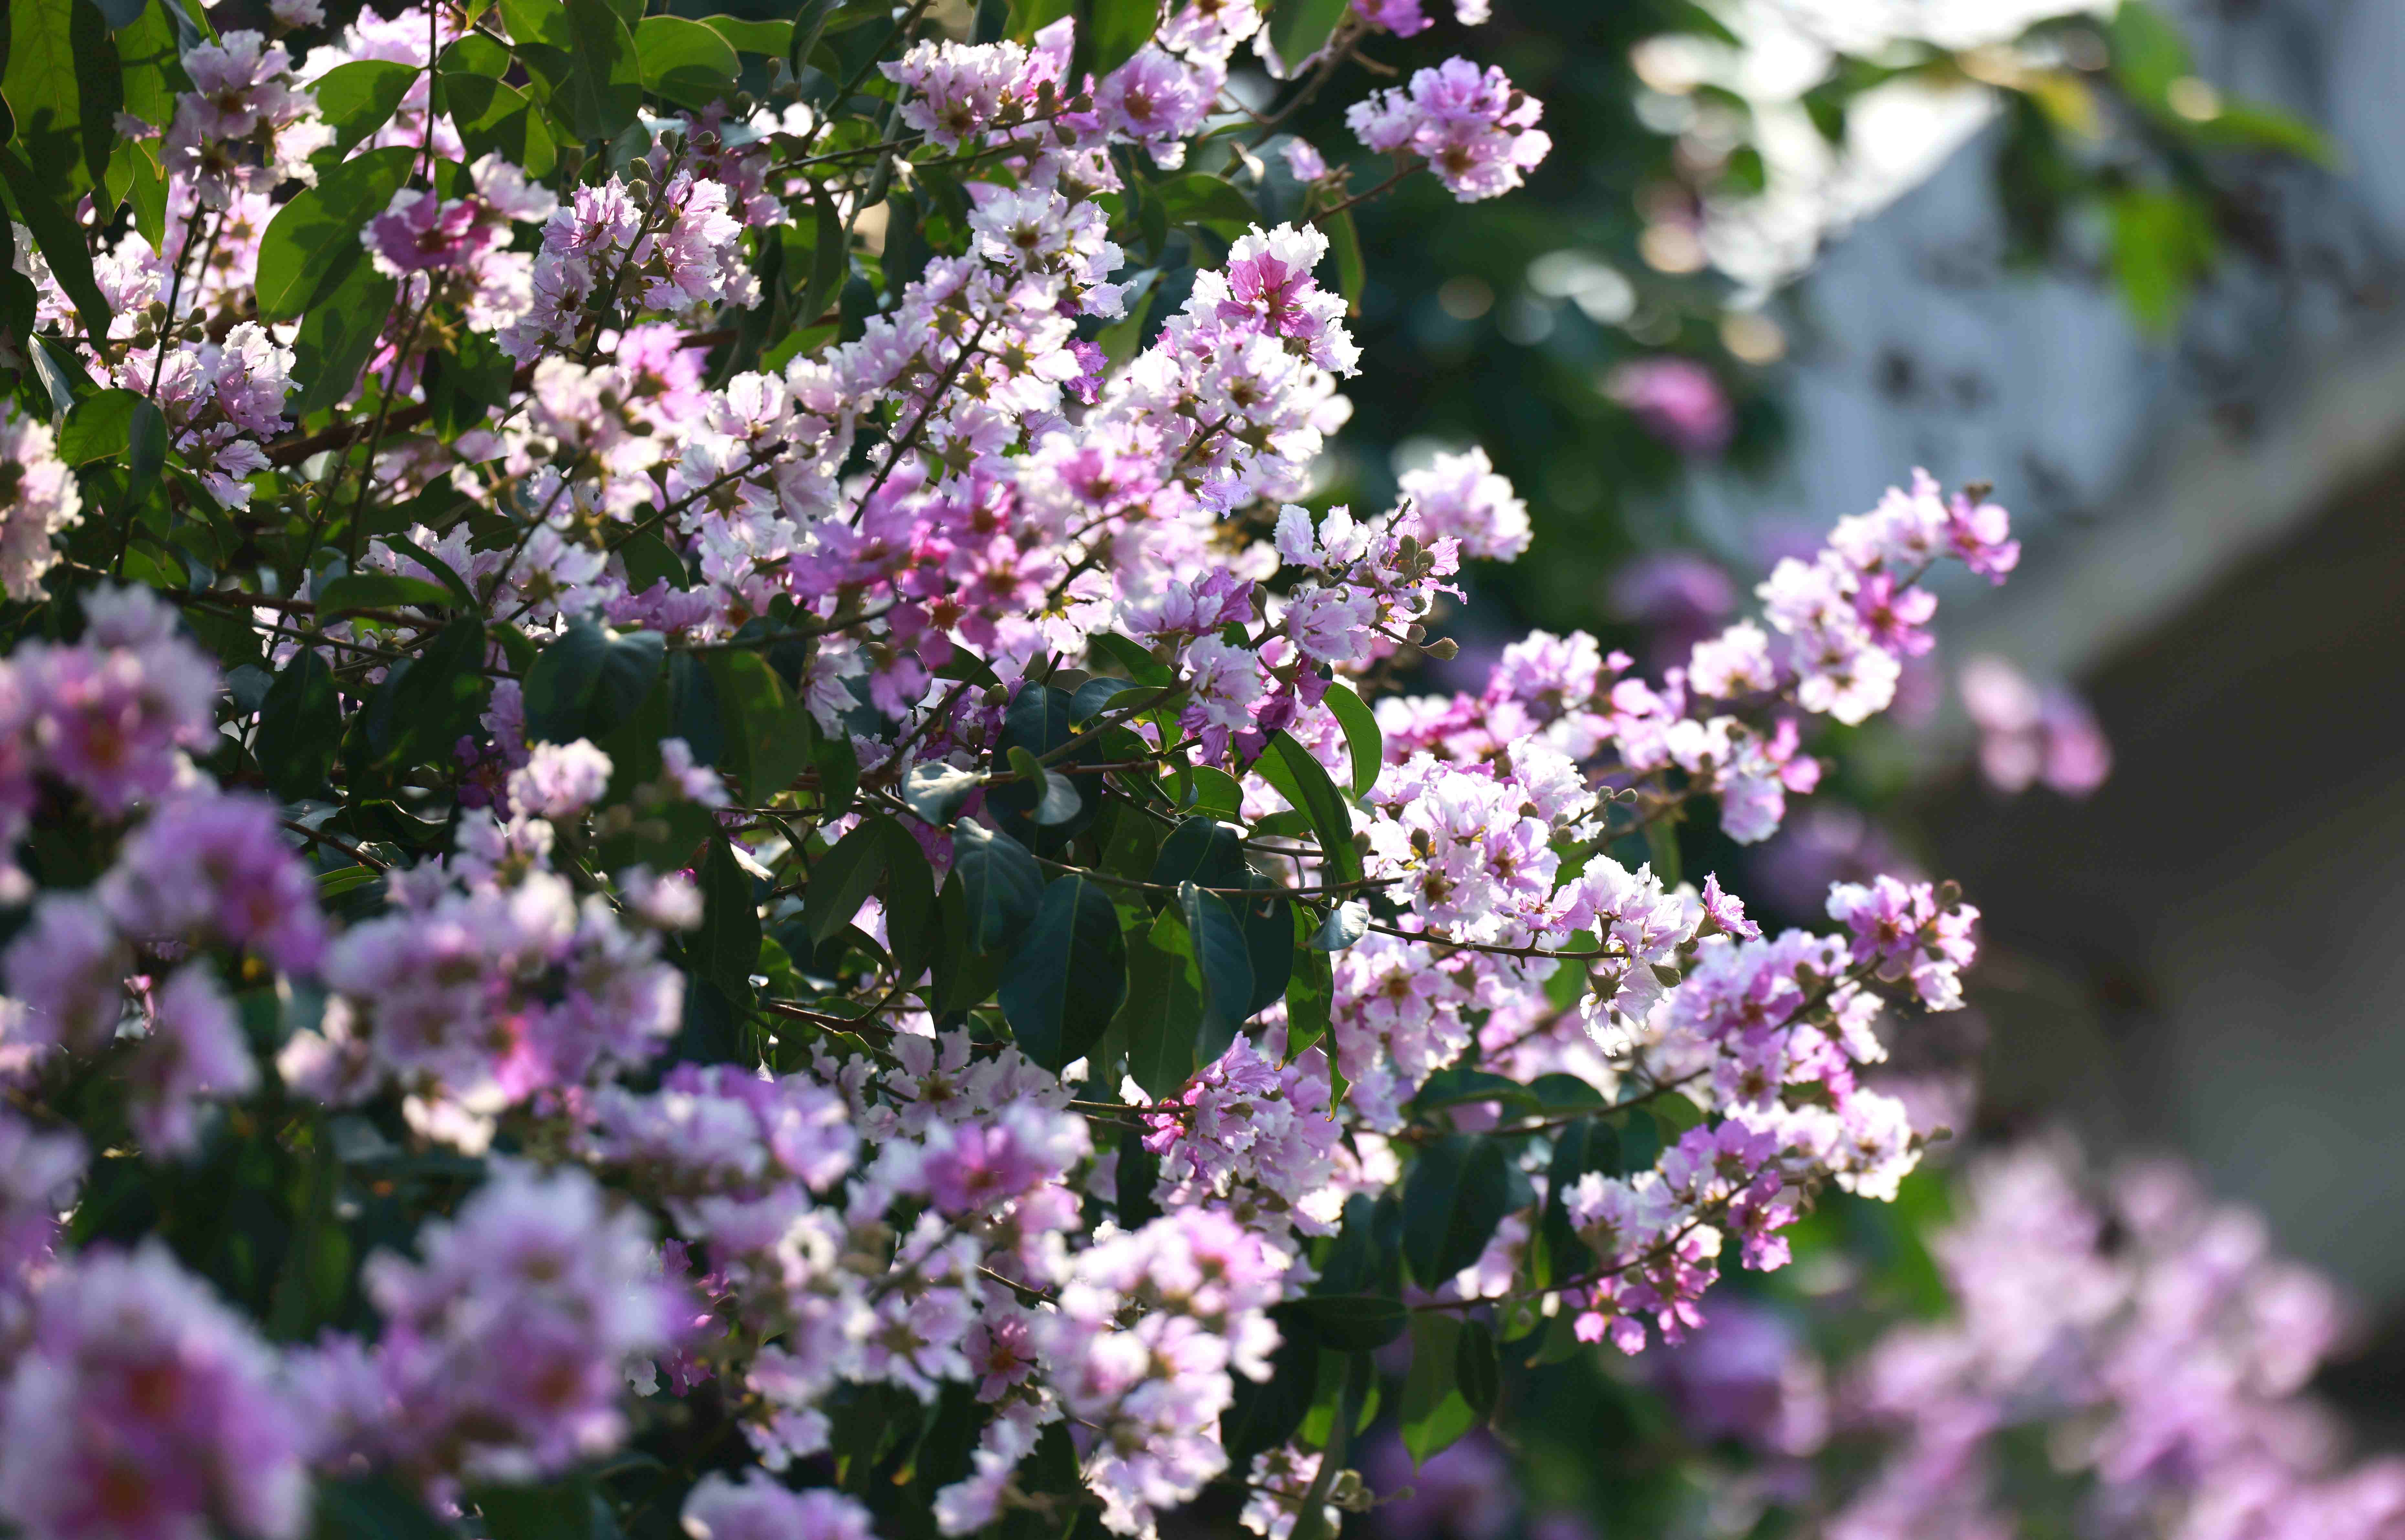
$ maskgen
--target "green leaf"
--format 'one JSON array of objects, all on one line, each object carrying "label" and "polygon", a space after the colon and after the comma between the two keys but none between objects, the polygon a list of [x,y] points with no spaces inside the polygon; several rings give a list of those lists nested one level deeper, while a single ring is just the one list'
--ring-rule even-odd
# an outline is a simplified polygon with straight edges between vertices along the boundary
[{"label": "green leaf", "polygon": [[530,742],[570,742],[581,738],[598,742],[640,704],[661,676],[666,639],[654,632],[616,633],[583,616],[571,621],[567,631],[544,649],[523,681],[527,730]]},{"label": "green leaf", "polygon": [[1113,632],[1100,632],[1088,637],[1088,646],[1106,657],[1137,683],[1158,688],[1164,687],[1174,682],[1174,676],[1168,667],[1137,643]]},{"label": "green leaf", "polygon": [[302,648],[277,674],[263,701],[254,751],[273,793],[289,802],[320,794],[325,788],[339,748],[342,728],[339,701],[330,666],[316,649]]},{"label": "green leaf", "polygon": [[314,1540],[452,1540],[457,1532],[430,1513],[399,1478],[380,1476],[317,1482],[314,1496]]},{"label": "green leaf", "polygon": [[1357,882],[1362,876],[1361,856],[1354,846],[1350,810],[1328,774],[1310,751],[1282,729],[1273,735],[1269,748],[1254,767],[1283,796],[1309,817],[1327,867],[1326,878],[1335,883]]},{"label": "green leaf", "polygon": [[507,48],[488,34],[482,32],[468,32],[445,48],[438,63],[438,88],[447,90],[454,77],[472,75],[497,79],[506,76],[514,65],[514,60]]},{"label": "green leaf", "polygon": [[105,338],[112,312],[97,285],[84,234],[45,182],[28,165],[14,145],[0,146],[0,181],[5,183],[16,217],[28,228],[38,249],[49,263],[54,276],[73,302],[88,335]]},{"label": "green leaf", "polygon": [[1373,788],[1383,765],[1383,737],[1371,710],[1352,688],[1340,681],[1329,684],[1324,700],[1336,717],[1345,738],[1352,767],[1351,790],[1356,800],[1366,796]]},{"label": "green leaf", "polygon": [[1478,1260],[1508,1208],[1512,1187],[1506,1151],[1499,1142],[1482,1137],[1451,1134],[1426,1146],[1407,1174],[1403,1198],[1402,1254],[1421,1286],[1433,1290]]},{"label": "green leaf", "polygon": [[1102,1036],[1124,998],[1128,985],[1126,950],[1114,906],[1101,885],[1074,871],[1056,879],[1046,888],[1034,918],[1005,972],[997,992],[1003,1011],[1020,1051],[1034,1062],[1057,1073],[1086,1053]]},{"label": "green leaf", "polygon": [[435,429],[445,443],[455,442],[463,432],[487,424],[491,408],[506,405],[514,379],[514,366],[491,335],[462,329],[452,349],[434,348],[426,353],[421,381]]},{"label": "green leaf", "polygon": [[1456,1386],[1478,1424],[1490,1420],[1500,1399],[1500,1370],[1495,1337],[1484,1321],[1464,1319],[1456,1342],[1455,1377]]},{"label": "green leaf", "polygon": [[[533,179],[547,176],[556,162],[557,146],[531,97],[481,68],[454,67],[454,60],[467,43],[490,41],[473,34],[446,50],[439,79],[444,109],[449,113],[471,160],[494,152],[519,166]],[[495,44],[490,49],[506,69],[511,57]],[[481,55],[472,55],[479,66],[485,62]]]},{"label": "green leaf", "polygon": [[1250,957],[1243,926],[1224,899],[1188,882],[1178,884],[1177,906],[1192,942],[1194,958],[1199,971],[1202,1009],[1201,1025],[1194,1051],[1199,1064],[1216,1063],[1229,1049],[1246,1017],[1253,989]]},{"label": "green leaf", "polygon": [[1337,264],[1338,291],[1347,303],[1349,315],[1358,316],[1367,279],[1367,270],[1359,235],[1352,212],[1348,210],[1332,215],[1322,222]]},{"label": "green leaf", "polygon": [[745,794],[756,806],[786,789],[809,763],[814,738],[807,706],[788,690],[770,664],[757,651],[729,650],[708,654],[708,670],[715,687],[728,746],[729,767]]},{"label": "green leaf", "polygon": [[1203,227],[1231,241],[1240,237],[1260,221],[1259,212],[1238,188],[1222,177],[1202,172],[1191,172],[1167,178],[1150,191],[1174,224]]},{"label": "green leaf", "polygon": [[2167,335],[2176,323],[2195,283],[2212,266],[2216,240],[2209,213],[2199,201],[2175,191],[2134,188],[2114,194],[2110,201],[2112,256],[2115,272],[2127,303],[2142,327],[2159,336]]},{"label": "green leaf", "polygon": [[[1326,953],[1314,950],[1298,951],[1287,989],[1287,1020],[1286,1056],[1290,1061],[1307,1049],[1322,1042],[1329,1029],[1332,1002],[1332,969]],[[1334,1088],[1336,1096],[1341,1098],[1345,1085],[1340,1074]],[[1333,1067],[1334,1043],[1330,1039],[1325,1043]]]},{"label": "green leaf", "polygon": [[485,633],[482,616],[467,614],[443,626],[423,651],[404,665],[395,665],[372,699],[369,711],[372,746],[382,740],[376,758],[387,768],[447,761],[458,739],[475,731],[489,684],[484,674]]},{"label": "green leaf", "polygon": [[1440,1070],[1427,1081],[1413,1099],[1413,1105],[1425,1110],[1485,1102],[1499,1102],[1509,1106],[1533,1105],[1535,1097],[1529,1088],[1504,1076],[1469,1067],[1457,1066]]},{"label": "green leaf", "polygon": [[1413,1354],[1398,1410],[1403,1442],[1416,1468],[1456,1442],[1476,1425],[1477,1418],[1459,1383],[1460,1341],[1464,1324],[1448,1311],[1415,1312],[1411,1322]]},{"label": "green leaf", "polygon": [[2173,81],[2193,73],[2189,50],[2178,28],[2145,0],[2121,0],[2107,31],[2114,75],[2134,97],[2150,104],[2161,102]]},{"label": "green leaf", "polygon": [[386,124],[421,72],[417,67],[391,61],[366,59],[341,64],[320,77],[312,88],[320,113],[336,132],[335,147],[344,155]]},{"label": "green leaf", "polygon": [[456,596],[442,585],[411,576],[372,572],[346,575],[329,582],[316,595],[317,615],[323,619],[369,609],[399,609],[406,607],[448,608],[456,601]]},{"label": "green leaf", "polygon": [[332,296],[358,269],[373,270],[359,237],[368,221],[385,210],[395,192],[407,184],[417,151],[408,147],[387,146],[320,170],[316,185],[300,191],[277,212],[261,238],[255,290],[261,321],[294,320]]},{"label": "green leaf", "polygon": [[337,286],[312,304],[303,318],[294,346],[296,360],[291,374],[300,389],[285,405],[286,414],[298,419],[334,405],[349,394],[380,341],[398,291],[394,282],[363,261],[352,265]]},{"label": "green leaf", "polygon": [[1370,1350],[1385,1346],[1404,1334],[1412,1314],[1399,1298],[1372,1293],[1350,1293],[1309,1295],[1277,1307],[1281,1319],[1295,1319],[1325,1346],[1341,1350]]},{"label": "green leaf", "polygon": [[[672,102],[698,109],[733,94],[742,65],[731,42],[710,24],[681,17],[662,15],[644,18],[636,27],[634,37],[644,90]],[[754,51],[782,52],[781,48]]]},{"label": "green leaf", "polygon": [[539,86],[538,93],[581,140],[612,141],[637,122],[641,108],[643,80],[632,34],[617,12],[602,0],[500,0],[500,11],[520,59]]},{"label": "green leaf", "polygon": [[687,941],[688,955],[696,974],[713,984],[732,1001],[747,1002],[752,997],[749,981],[760,955],[762,934],[751,876],[737,859],[724,834],[714,835],[699,875],[705,912],[702,926]]},{"label": "green leaf", "polygon": [[1142,942],[1130,948],[1130,993],[1117,1021],[1126,1033],[1128,1072],[1146,1094],[1158,1098],[1169,1097],[1185,1085],[1196,1069],[1195,1039],[1203,1016],[1200,980],[1187,926],[1175,909],[1164,910],[1150,925]]},{"label": "green leaf", "polygon": [[1245,884],[1251,891],[1245,898],[1228,900],[1244,930],[1254,986],[1244,1014],[1249,1019],[1285,996],[1294,967],[1296,935],[1291,902],[1280,896],[1282,889],[1270,879],[1247,870]]},{"label": "green leaf", "polygon": [[900,978],[913,982],[929,968],[936,947],[941,944],[940,925],[933,869],[919,841],[898,820],[883,818],[886,882],[885,906],[888,947]]},{"label": "green leaf", "polygon": [[1241,817],[1242,788],[1236,779],[1223,770],[1208,766],[1195,768],[1190,771],[1192,793],[1191,808],[1194,812],[1231,822]]},{"label": "green leaf", "polygon": [[721,14],[703,18],[702,23],[716,31],[735,50],[775,58],[786,55],[794,37],[795,26],[790,20],[756,20]]},{"label": "green leaf", "polygon": [[1188,882],[1208,887],[1238,886],[1245,870],[1242,854],[1243,829],[1210,817],[1198,815],[1183,818],[1163,842],[1146,880],[1156,885],[1170,886]]},{"label": "green leaf", "polygon": [[2217,112],[2204,121],[2182,124],[2194,138],[2207,143],[2229,147],[2281,151],[2313,162],[2328,170],[2340,170],[2342,158],[2336,145],[2318,128],[2300,118],[2266,104],[2224,98]]},{"label": "green leaf", "polygon": [[103,183],[115,135],[113,118],[124,102],[118,51],[103,13],[87,0],[12,0],[7,8],[6,68],[0,75],[0,90],[14,119],[13,145],[58,206],[63,208]]},{"label": "green leaf", "polygon": [[893,827],[889,817],[865,818],[811,866],[804,897],[803,922],[814,946],[822,943],[852,921],[882,875],[891,852],[886,831]]},{"label": "green leaf", "polygon": [[1106,74],[1130,59],[1155,34],[1160,13],[1159,0],[1091,0],[1091,9],[1088,25],[1093,51],[1090,68],[1096,76]]},{"label": "green leaf", "polygon": [[966,905],[966,941],[971,953],[1013,948],[1035,916],[1044,891],[1041,872],[1030,852],[1009,836],[969,821],[953,826],[955,870],[961,875]]},{"label": "green leaf", "polygon": [[129,425],[127,457],[127,496],[135,499],[146,498],[162,474],[168,449],[167,431],[163,414],[155,403],[147,399],[136,403]]},{"label": "green leaf", "polygon": [[122,387],[97,391],[70,408],[55,437],[55,453],[71,466],[79,466],[98,460],[120,459],[128,453],[130,426],[135,409],[145,402],[141,394]]},{"label": "green leaf", "polygon": [[1302,62],[1325,48],[1345,12],[1350,0],[1278,0],[1269,18],[1267,29],[1270,42],[1281,64],[1290,76]]},{"label": "green leaf", "polygon": [[1624,1170],[1618,1130],[1604,1118],[1584,1118],[1567,1125],[1554,1133],[1553,1154],[1548,1173],[1547,1196],[1540,1228],[1552,1282],[1579,1275],[1593,1264],[1592,1252],[1575,1236],[1566,1207],[1569,1194],[1588,1172],[1615,1177]]}]

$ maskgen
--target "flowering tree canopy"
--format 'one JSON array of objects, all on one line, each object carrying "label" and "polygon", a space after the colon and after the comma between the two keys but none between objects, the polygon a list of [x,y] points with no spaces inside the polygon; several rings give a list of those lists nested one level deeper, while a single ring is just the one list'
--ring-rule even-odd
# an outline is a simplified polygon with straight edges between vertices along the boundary
[{"label": "flowering tree canopy", "polygon": [[[1976,912],[1950,888],[1886,878],[1829,892],[1826,931],[1765,935],[1716,880],[1682,881],[1681,822],[1759,841],[1819,779],[1811,735],[1880,712],[1932,620],[1934,563],[2001,580],[2018,558],[2002,509],[1920,475],[1762,586],[1762,609],[1650,681],[1583,635],[1526,637],[1474,695],[1413,695],[1407,673],[1461,564],[1519,555],[1526,510],[1478,451],[1438,459],[1386,509],[1306,508],[1315,459],[1345,416],[1357,200],[1423,173],[1462,201],[1507,195],[1548,151],[1540,104],[1462,58],[1357,82],[1361,45],[1428,26],[1418,0],[983,5],[966,35],[930,31],[931,6],[813,0],[790,22],[653,15],[606,0],[514,0],[327,21],[313,0],[275,0],[279,43],[162,0],[16,0],[8,23],[0,568],[11,648],[1,667],[0,1518],[27,1536],[436,1533],[750,1535],[1135,1534],[1223,1482],[1262,1533],[1323,1535],[1359,1490],[1344,1453],[1385,1394],[1422,1460],[1493,1416],[1506,1377],[1600,1342],[1630,1354],[1695,1325],[1723,1260],[1779,1266],[1785,1229],[1824,1188],[1891,1196],[1930,1133],[1859,1078],[1914,1013],[1957,1007]],[[1354,145],[1279,139],[1297,105],[1352,83]],[[1266,103],[1231,90],[1240,54],[1286,84]],[[1371,1353],[1409,1353],[1395,1391]]]}]

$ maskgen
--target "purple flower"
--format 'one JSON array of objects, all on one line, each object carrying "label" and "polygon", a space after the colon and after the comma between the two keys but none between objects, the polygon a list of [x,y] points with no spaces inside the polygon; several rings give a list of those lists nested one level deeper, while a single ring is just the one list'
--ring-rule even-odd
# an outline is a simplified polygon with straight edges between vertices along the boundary
[{"label": "purple flower", "polygon": [[308,1434],[275,1383],[274,1356],[246,1324],[153,1242],[132,1253],[86,1252],[51,1279],[35,1300],[32,1336],[0,1393],[0,1514],[37,1540],[139,1536],[148,1540],[195,1540],[215,1527],[273,1540],[298,1535],[306,1525],[309,1491],[302,1462]]}]

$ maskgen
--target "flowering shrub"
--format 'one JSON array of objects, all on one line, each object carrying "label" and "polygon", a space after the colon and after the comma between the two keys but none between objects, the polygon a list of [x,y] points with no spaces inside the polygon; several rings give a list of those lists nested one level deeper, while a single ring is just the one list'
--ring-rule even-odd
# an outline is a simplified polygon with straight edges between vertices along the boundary
[{"label": "flowering shrub", "polygon": [[[299,52],[167,5],[21,0],[9,18],[11,244],[0,772],[9,925],[0,1030],[0,1517],[27,1535],[418,1531],[457,1519],[499,1539],[609,1526],[713,1535],[962,1534],[997,1525],[1142,1534],[1217,1481],[1245,1488],[1257,1530],[1320,1533],[1362,1490],[1344,1455],[1380,1392],[1371,1351],[1404,1344],[1403,1440],[1424,1461],[1495,1413],[1502,1375],[1602,1342],[1630,1354],[1694,1327],[1723,1260],[1778,1267],[1787,1227],[1825,1187],[1892,1196],[1926,1133],[1859,1076],[1916,1013],[1957,1007],[1976,913],[1951,888],[1883,877],[1830,890],[1827,931],[1765,935],[1717,880],[1681,881],[1682,823],[1760,841],[1819,778],[1809,735],[1881,711],[1936,605],[1920,580],[1941,559],[1999,580],[2017,558],[2002,509],[1920,478],[1770,576],[1763,607],[1651,681],[1584,635],[1527,637],[1472,695],[1413,696],[1405,674],[1462,562],[1520,554],[1526,510],[1480,453],[1442,459],[1377,512],[1301,504],[1357,357],[1345,322],[1362,269],[1345,146],[1287,144],[1285,192],[1256,152],[1371,39],[1427,26],[1416,4],[987,5],[971,36],[928,35],[930,7],[813,2],[793,22],[628,16],[604,0],[525,0],[328,21],[303,0],[274,13],[321,40]],[[1457,58],[1375,89],[1350,116],[1364,149],[1466,200],[1503,194],[1546,154],[1539,104]],[[1294,84],[1259,109],[1228,85],[1245,49]]]}]

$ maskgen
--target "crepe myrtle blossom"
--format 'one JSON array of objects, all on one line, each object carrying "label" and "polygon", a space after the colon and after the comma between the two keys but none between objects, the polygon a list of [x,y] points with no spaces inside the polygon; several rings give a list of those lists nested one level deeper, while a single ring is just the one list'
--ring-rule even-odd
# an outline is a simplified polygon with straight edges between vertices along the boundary
[{"label": "crepe myrtle blossom", "polygon": [[1347,123],[1371,150],[1417,156],[1458,201],[1472,203],[1498,196],[1517,187],[1551,150],[1551,137],[1534,126],[1542,114],[1542,105],[1514,88],[1500,70],[1455,57],[1437,68],[1417,70],[1406,84],[1376,92],[1348,109]]},{"label": "crepe myrtle blossom", "polygon": [[[1075,18],[1008,41],[895,34],[865,96],[806,92],[780,45],[751,98],[702,101],[710,70],[651,69],[662,46],[751,49],[752,23],[644,21],[638,70],[596,97],[519,12],[357,14],[298,59],[255,32],[188,39],[173,104],[127,75],[132,218],[77,218],[78,253],[18,239],[40,354],[80,397],[61,425],[34,411],[48,367],[0,408],[0,583],[18,604],[0,687],[0,1527],[33,1537],[292,1535],[364,1500],[499,1532],[509,1499],[622,1504],[702,1537],[869,1540],[894,1450],[947,1536],[1031,1512],[1151,1540],[1211,1486],[1253,1480],[1245,1520],[1266,1534],[1366,1500],[1358,1476],[1298,1429],[1264,1451],[1224,1436],[1262,1408],[1304,1404],[1315,1289],[1498,1320],[1524,1294],[1570,1338],[1637,1351],[1697,1330],[1720,1266],[1782,1266],[1793,1224],[1825,1192],[1893,1197],[1929,1134],[1873,1078],[1892,1038],[1961,1002],[1977,911],[1919,876],[1848,869],[1815,929],[1765,927],[1716,873],[1673,869],[1684,827],[1762,841],[1821,783],[1828,726],[1866,720],[1933,645],[1936,561],[2000,577],[2018,555],[2003,510],[1920,477],[1769,575],[1753,614],[1699,600],[1648,668],[1579,632],[1503,645],[1474,689],[1413,693],[1470,568],[1529,549],[1531,510],[1477,445],[1413,467],[1385,505],[1309,503],[1361,361],[1325,223],[1350,175],[1290,139],[1291,219],[1190,220],[1128,167],[1176,168],[1235,113],[1229,80],[1268,30],[1258,0],[1187,0],[1082,79]],[[1545,157],[1540,107],[1497,71],[1457,58],[1374,89],[1349,115],[1365,143],[1470,201],[1509,191]],[[1469,1146],[1482,1188],[1440,1278],[1379,1219]],[[1659,1150],[1584,1166],[1555,1108],[1654,1107]],[[350,211],[323,296],[292,278],[288,238],[329,206]],[[1366,0],[1338,23],[1327,86],[1359,38],[1425,31],[1431,7]],[[121,406],[164,462],[134,490],[83,429]],[[191,1213],[218,1192],[268,1226],[220,1247]],[[578,144],[513,134],[517,103]],[[81,257],[112,317],[88,335]],[[883,223],[874,284],[846,276]],[[365,128],[359,85],[401,92]]]}]

